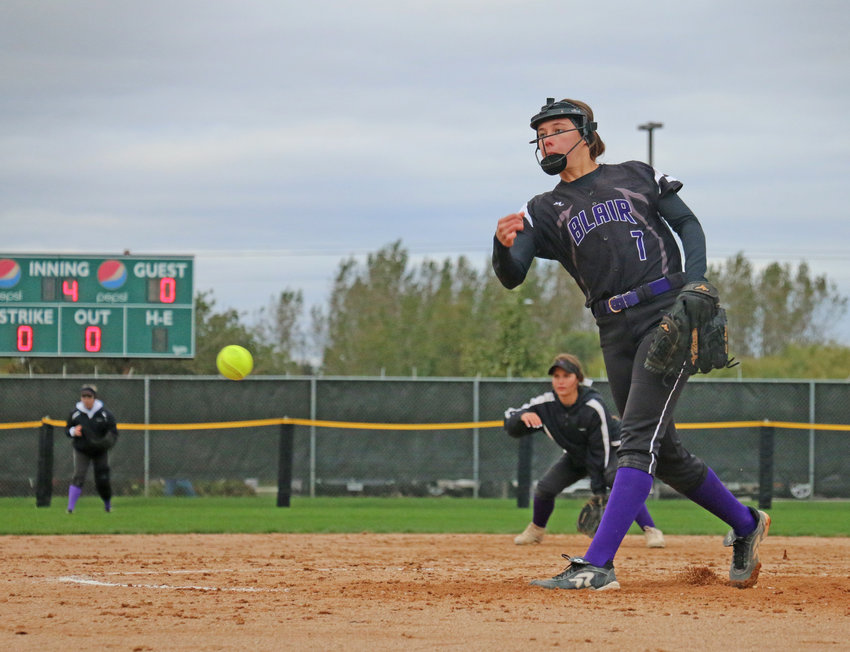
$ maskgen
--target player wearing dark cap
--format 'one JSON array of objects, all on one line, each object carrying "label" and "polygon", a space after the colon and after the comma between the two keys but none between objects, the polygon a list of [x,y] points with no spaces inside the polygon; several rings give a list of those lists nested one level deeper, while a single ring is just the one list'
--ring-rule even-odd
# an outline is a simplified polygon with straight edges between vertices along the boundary
[{"label": "player wearing dark cap", "polygon": [[93,465],[95,487],[104,504],[105,510],[110,513],[112,493],[108,453],[117,440],[118,432],[115,418],[104,406],[103,402],[97,397],[97,387],[92,384],[84,384],[80,390],[80,399],[67,419],[66,428],[66,435],[71,438],[74,451],[74,474],[70,485],[67,512],[72,513],[81,494],[89,464]]},{"label": "player wearing dark cap", "polygon": [[[699,221],[678,195],[682,183],[638,161],[610,165],[596,163],[606,148],[598,133],[591,108],[580,101],[550,99],[530,121],[540,165],[547,174],[560,176],[554,189],[531,198],[520,211],[499,219],[494,239],[492,261],[496,276],[509,289],[522,283],[534,257],[556,260],[570,273],[586,297],[586,305],[595,317],[612,394],[622,418],[621,446],[618,451],[618,470],[599,529],[583,557],[567,557],[570,566],[554,578],[532,582],[547,588],[582,589],[618,588],[612,562],[627,530],[647,498],[655,476],[732,526],[724,543],[734,548],[729,583],[742,589],[756,584],[760,567],[759,544],[769,531],[770,516],[740,503],[706,464],[683,447],[673,423],[673,411],[687,379],[685,371],[671,378],[645,369],[644,362],[663,313],[670,310],[690,283],[705,282],[706,261],[705,238]],[[685,257],[684,269],[674,232],[681,242]]]},{"label": "player wearing dark cap", "polygon": [[[552,390],[532,398],[519,408],[509,408],[505,413],[504,427],[509,435],[519,438],[543,430],[564,452],[537,483],[534,492],[532,522],[513,541],[518,545],[536,544],[542,542],[548,521],[554,510],[556,497],[566,488],[583,478],[588,477],[592,494],[587,506],[594,506],[595,519],[602,511],[607,490],[613,483],[617,467],[615,451],[620,444],[620,423],[610,414],[600,394],[592,386],[592,380],[585,378],[579,359],[571,354],[558,354],[547,371],[552,378]],[[663,534],[656,526],[644,504],[634,519],[645,535],[647,548],[660,548],[665,546]],[[595,529],[591,526],[589,530],[581,529],[592,537]]]}]

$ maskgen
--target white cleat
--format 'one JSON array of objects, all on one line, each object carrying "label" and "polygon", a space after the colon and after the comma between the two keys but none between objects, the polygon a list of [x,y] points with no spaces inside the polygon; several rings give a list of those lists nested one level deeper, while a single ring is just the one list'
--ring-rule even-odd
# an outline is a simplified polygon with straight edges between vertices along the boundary
[{"label": "white cleat", "polygon": [[665,548],[665,542],[663,533],[660,529],[649,526],[644,526],[644,532],[646,539],[646,548]]},{"label": "white cleat", "polygon": [[539,544],[544,539],[545,529],[535,525],[532,521],[523,532],[514,538],[514,543],[517,545],[522,545]]}]

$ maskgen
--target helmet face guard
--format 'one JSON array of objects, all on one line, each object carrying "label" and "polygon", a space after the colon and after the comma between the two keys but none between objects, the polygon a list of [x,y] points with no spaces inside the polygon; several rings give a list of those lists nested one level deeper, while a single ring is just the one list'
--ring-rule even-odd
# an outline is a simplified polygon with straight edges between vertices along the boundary
[{"label": "helmet face guard", "polygon": [[[561,117],[569,119],[580,133],[583,139],[589,144],[597,125],[596,122],[590,121],[588,115],[579,107],[567,101],[557,101],[553,98],[547,98],[547,102],[543,105],[538,113],[531,118],[530,123],[531,128],[536,131],[540,124],[546,121]],[[557,175],[565,169],[567,164],[567,154],[553,154],[545,156],[538,162],[545,173],[552,175]],[[539,140],[537,140],[537,149],[535,153],[535,158],[539,149]]]}]

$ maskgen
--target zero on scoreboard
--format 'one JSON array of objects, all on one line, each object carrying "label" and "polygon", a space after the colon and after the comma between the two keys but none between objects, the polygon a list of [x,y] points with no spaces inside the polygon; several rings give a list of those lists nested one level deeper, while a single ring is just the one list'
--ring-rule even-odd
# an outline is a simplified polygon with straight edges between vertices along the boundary
[{"label": "zero on scoreboard", "polygon": [[193,358],[195,350],[193,256],[162,256],[63,254],[0,254],[0,357],[136,357]]}]

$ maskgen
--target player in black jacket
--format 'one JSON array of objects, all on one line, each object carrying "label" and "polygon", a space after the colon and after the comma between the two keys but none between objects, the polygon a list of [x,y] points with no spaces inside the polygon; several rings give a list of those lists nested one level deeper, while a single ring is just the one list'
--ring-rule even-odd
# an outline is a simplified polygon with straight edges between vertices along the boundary
[{"label": "player in black jacket", "polygon": [[[533,398],[519,409],[509,408],[505,414],[505,428],[509,435],[518,438],[542,430],[565,452],[537,483],[534,491],[533,518],[524,531],[513,540],[517,545],[536,544],[542,541],[549,518],[554,510],[556,497],[567,487],[585,477],[589,477],[593,498],[603,505],[607,490],[613,483],[617,467],[615,451],[619,444],[620,427],[618,421],[609,413],[599,393],[591,387],[591,381],[585,378],[580,361],[572,354],[559,354],[554,360],[548,372],[552,379],[552,390]],[[664,548],[663,532],[656,527],[645,504],[634,519],[645,534],[647,548]]]},{"label": "player in black jacket", "polygon": [[110,513],[112,493],[108,453],[117,440],[118,432],[115,418],[104,406],[103,402],[96,397],[97,389],[95,385],[87,384],[82,386],[79,401],[69,416],[66,425],[66,435],[71,438],[74,451],[74,474],[70,485],[67,512],[72,513],[81,494],[89,464],[93,464],[95,487],[104,504],[105,510]]},{"label": "player in black jacket", "polygon": [[[646,355],[664,312],[671,309],[683,284],[705,280],[706,265],[705,237],[699,221],[678,195],[682,183],[638,161],[610,165],[596,163],[606,148],[597,132],[591,108],[583,102],[550,99],[530,121],[543,172],[560,177],[556,187],[529,200],[521,210],[499,219],[493,244],[493,269],[503,285],[511,289],[522,283],[535,257],[556,260],[570,273],[586,297],[586,304],[596,319],[610,387],[623,423],[617,473],[602,520],[584,557],[569,558],[571,564],[555,578],[532,582],[547,588],[602,590],[619,587],[612,562],[626,533],[649,494],[655,476],[732,526],[724,542],[734,548],[729,582],[740,589],[755,585],[760,570],[759,545],[769,531],[770,516],[740,503],[702,460],[685,450],[674,427],[673,412],[688,376],[683,373],[672,379],[644,369]],[[685,257],[684,269],[674,232],[679,237]]]}]

